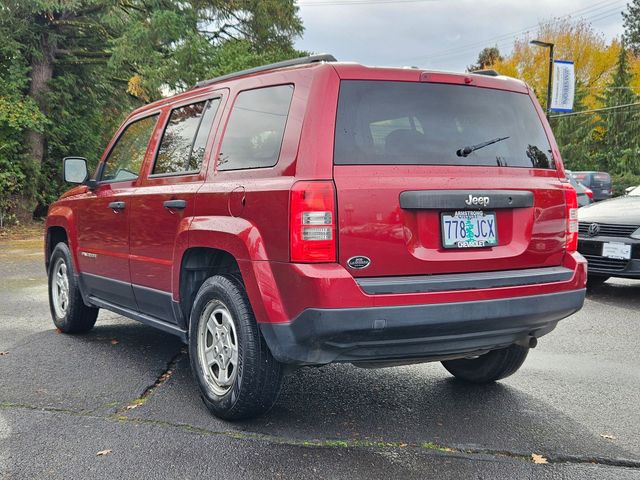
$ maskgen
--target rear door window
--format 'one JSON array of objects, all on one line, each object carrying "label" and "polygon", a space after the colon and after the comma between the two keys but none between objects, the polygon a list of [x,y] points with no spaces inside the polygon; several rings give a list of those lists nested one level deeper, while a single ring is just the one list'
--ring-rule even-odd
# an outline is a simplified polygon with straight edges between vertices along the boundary
[{"label": "rear door window", "polygon": [[408,82],[365,81],[341,81],[336,127],[334,164],[476,165],[540,168],[555,169],[549,142],[531,99],[526,94],[490,89],[456,85]]},{"label": "rear door window", "polygon": [[257,168],[274,166],[278,160],[294,88],[291,84],[245,91],[239,93],[232,110],[222,144],[218,161],[218,170],[231,170]]},{"label": "rear door window", "polygon": [[151,175],[176,175],[188,173],[196,173],[200,171],[202,164],[207,141],[220,100],[220,98],[209,100],[177,108],[172,110],[162,138],[154,166]]}]

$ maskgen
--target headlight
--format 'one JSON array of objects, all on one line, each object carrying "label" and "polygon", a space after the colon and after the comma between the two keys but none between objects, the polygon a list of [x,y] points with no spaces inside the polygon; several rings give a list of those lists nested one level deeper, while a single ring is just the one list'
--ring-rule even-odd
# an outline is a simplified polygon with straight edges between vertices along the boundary
[{"label": "headlight", "polygon": [[638,239],[640,240],[640,228],[637,229],[637,230],[633,232],[630,236],[631,238]]}]

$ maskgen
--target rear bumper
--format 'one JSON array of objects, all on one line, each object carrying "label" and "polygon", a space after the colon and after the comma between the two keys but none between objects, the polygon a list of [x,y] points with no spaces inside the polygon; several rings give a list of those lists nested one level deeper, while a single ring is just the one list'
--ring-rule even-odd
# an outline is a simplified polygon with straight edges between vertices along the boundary
[{"label": "rear bumper", "polygon": [[558,321],[578,311],[583,305],[586,290],[581,288],[555,293],[463,302],[356,308],[309,308],[304,310],[291,322],[275,324],[260,323],[261,331],[274,357],[284,363],[302,365],[319,365],[335,362],[365,362],[401,359],[414,359],[435,360],[469,355],[507,346],[534,337],[538,338],[554,329]]}]

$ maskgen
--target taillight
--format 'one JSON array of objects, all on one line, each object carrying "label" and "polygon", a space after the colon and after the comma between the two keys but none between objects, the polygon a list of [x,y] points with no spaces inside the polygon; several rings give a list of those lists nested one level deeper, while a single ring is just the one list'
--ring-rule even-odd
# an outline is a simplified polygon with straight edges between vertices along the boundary
[{"label": "taillight", "polygon": [[294,184],[291,190],[290,205],[290,249],[292,262],[336,262],[336,226],[335,191],[333,183],[329,181],[302,181]]},{"label": "taillight", "polygon": [[586,187],[582,187],[584,188],[584,192],[592,201],[593,199],[593,192],[590,188]]},{"label": "taillight", "polygon": [[566,248],[568,252],[574,252],[577,250],[578,242],[578,206],[576,190],[569,184],[564,184],[566,211]]}]

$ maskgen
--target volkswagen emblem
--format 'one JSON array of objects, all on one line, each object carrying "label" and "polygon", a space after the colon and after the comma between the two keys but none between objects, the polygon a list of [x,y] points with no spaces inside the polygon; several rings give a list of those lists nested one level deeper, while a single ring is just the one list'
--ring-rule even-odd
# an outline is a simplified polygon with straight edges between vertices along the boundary
[{"label": "volkswagen emblem", "polygon": [[597,223],[593,223],[589,225],[588,230],[588,235],[592,237],[594,237],[598,235],[600,231],[600,225]]}]

